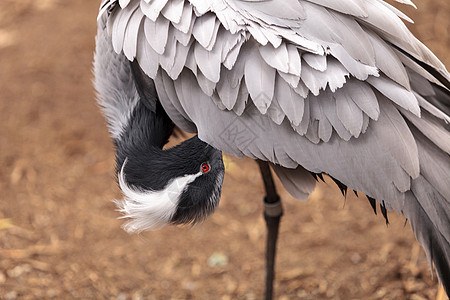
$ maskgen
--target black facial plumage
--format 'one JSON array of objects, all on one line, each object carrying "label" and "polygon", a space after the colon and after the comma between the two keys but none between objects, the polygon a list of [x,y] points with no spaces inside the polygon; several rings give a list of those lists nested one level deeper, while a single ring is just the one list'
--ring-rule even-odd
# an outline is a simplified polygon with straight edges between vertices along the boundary
[{"label": "black facial plumage", "polygon": [[136,189],[143,191],[161,191],[167,187],[170,182],[183,176],[201,173],[201,164],[207,162],[211,168],[207,173],[203,173],[190,182],[180,195],[177,207],[171,222],[175,224],[196,223],[204,219],[214,211],[218,204],[224,173],[224,168],[220,151],[205,143],[195,136],[170,149],[162,150],[173,131],[174,125],[162,108],[158,100],[155,104],[155,111],[152,111],[152,107],[140,101],[136,105],[120,138],[115,141],[116,147],[116,160],[118,173],[123,168],[127,184]]},{"label": "black facial plumage", "polygon": [[[218,205],[219,201],[224,173],[224,167],[221,153],[208,145],[207,156],[209,157],[208,162],[210,166],[210,170],[202,175],[195,179],[181,195],[177,208],[177,210],[172,219],[172,222],[176,224],[183,224],[190,223],[194,224],[203,220],[213,212]],[[209,199],[205,202],[203,199]]]}]

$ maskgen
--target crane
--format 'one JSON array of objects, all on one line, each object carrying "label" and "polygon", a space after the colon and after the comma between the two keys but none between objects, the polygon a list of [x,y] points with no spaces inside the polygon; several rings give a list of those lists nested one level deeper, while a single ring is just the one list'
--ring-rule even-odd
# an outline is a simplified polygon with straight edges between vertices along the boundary
[{"label": "crane", "polygon": [[[383,0],[103,0],[100,6],[94,63],[95,87],[115,145],[118,182],[125,197],[116,204],[127,221],[123,229],[133,232],[159,228],[168,224],[196,224],[213,213],[219,202],[224,174],[222,152],[240,157],[247,156],[258,162],[266,190],[264,214],[267,225],[266,300],[273,296],[274,264],[278,227],[283,210],[273,182],[271,168],[288,192],[302,201],[314,190],[316,180],[326,174],[336,182],[345,195],[348,188],[365,193],[375,211],[377,201],[387,222],[386,210],[394,210],[405,215],[446,291],[450,295],[450,75],[439,59],[410,32],[402,21],[413,22],[410,18]],[[172,148],[162,149],[177,128],[197,135]],[[396,1],[414,6],[410,0]]]}]

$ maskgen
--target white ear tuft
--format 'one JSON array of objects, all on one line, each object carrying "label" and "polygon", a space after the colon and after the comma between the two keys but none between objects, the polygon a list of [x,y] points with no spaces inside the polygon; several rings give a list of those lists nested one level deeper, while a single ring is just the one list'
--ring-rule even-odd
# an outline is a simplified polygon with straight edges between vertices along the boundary
[{"label": "white ear tuft", "polygon": [[162,228],[170,222],[177,209],[178,202],[183,191],[187,188],[188,184],[195,180],[201,173],[187,175],[173,179],[167,184],[163,190],[157,191],[138,189],[129,186],[126,181],[124,171],[124,167],[127,162],[126,158],[118,175],[119,183],[121,189],[124,195],[124,199],[114,201],[117,206],[119,211],[124,215],[120,218],[127,218],[132,219],[123,225],[124,230],[130,233],[139,233],[145,230],[153,230]]}]

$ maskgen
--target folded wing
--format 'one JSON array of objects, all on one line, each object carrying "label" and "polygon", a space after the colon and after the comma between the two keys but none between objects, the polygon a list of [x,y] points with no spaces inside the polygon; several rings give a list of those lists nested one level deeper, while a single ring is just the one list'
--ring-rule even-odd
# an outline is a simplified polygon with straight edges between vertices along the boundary
[{"label": "folded wing", "polygon": [[144,72],[153,79],[162,105],[175,123],[184,129],[197,132],[202,140],[228,153],[270,161],[275,165],[280,178],[294,196],[305,198],[314,184],[312,177],[308,180],[305,172],[326,173],[353,189],[361,191],[383,203],[388,208],[404,213],[411,223],[416,236],[435,265],[441,280],[449,292],[450,240],[450,198],[448,186],[450,175],[450,135],[448,129],[450,105],[449,74],[441,62],[410,33],[400,18],[410,19],[382,0],[271,0],[189,0],[120,0],[108,19],[107,26],[114,50],[132,60],[136,59]]}]

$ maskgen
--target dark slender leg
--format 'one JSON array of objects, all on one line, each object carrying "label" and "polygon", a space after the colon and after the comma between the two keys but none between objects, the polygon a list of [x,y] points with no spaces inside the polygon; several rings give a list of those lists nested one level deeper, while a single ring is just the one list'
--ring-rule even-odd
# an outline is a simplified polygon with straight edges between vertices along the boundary
[{"label": "dark slender leg", "polygon": [[280,198],[276,191],[271,172],[268,163],[263,161],[257,160],[264,183],[266,191],[266,195],[264,198],[264,218],[266,222],[267,229],[266,252],[266,283],[265,300],[271,300],[273,297],[273,290],[274,272],[276,249],[280,219],[283,213]]}]

